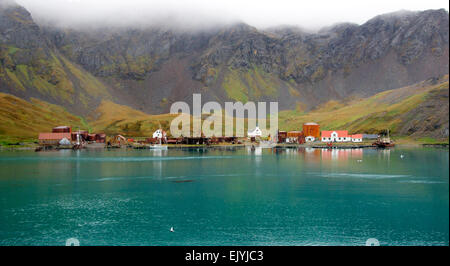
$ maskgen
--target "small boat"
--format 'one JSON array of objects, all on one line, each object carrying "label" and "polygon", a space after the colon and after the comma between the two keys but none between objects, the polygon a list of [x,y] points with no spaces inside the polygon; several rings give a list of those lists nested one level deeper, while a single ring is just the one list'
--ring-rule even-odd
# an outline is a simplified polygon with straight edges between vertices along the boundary
[{"label": "small boat", "polygon": [[395,145],[394,141],[391,140],[389,136],[389,130],[387,130],[387,136],[381,137],[378,138],[377,141],[372,144],[372,145],[377,147],[379,148],[383,148],[394,147]]},{"label": "small boat", "polygon": [[379,148],[385,148],[394,147],[395,145],[394,143],[378,142],[377,142],[373,144]]}]

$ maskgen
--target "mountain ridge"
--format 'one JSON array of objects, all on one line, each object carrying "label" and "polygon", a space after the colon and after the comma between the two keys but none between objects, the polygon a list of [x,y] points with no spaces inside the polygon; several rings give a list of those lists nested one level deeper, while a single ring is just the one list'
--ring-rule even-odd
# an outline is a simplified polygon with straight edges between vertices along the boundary
[{"label": "mountain ridge", "polygon": [[330,101],[340,102],[353,98],[367,98],[387,90],[399,88],[448,74],[449,44],[449,14],[443,9],[408,12],[402,11],[377,16],[360,25],[349,23],[341,23],[323,28],[317,32],[309,32],[297,27],[275,27],[262,30],[243,23],[238,23],[200,31],[178,31],[160,27],[115,28],[86,30],[38,25],[27,10],[21,6],[3,3],[0,9],[0,92],[14,95],[25,100],[36,99],[63,107],[70,113],[84,117],[91,116],[105,101],[149,114],[168,114],[171,102],[182,101],[192,104],[192,93],[201,93],[203,102],[215,100],[222,104],[227,101],[278,101],[281,110],[299,110],[309,112]]},{"label": "mountain ridge", "polygon": [[[28,82],[11,82],[15,80],[23,81],[26,77],[18,77],[16,65],[32,66],[49,85],[44,88],[49,92],[36,93],[34,88],[27,89],[33,96],[58,104],[62,104],[76,114],[85,114],[106,97],[116,102],[153,114],[168,112],[171,103],[180,100],[191,102],[193,92],[201,92],[206,100],[227,101],[279,101],[281,109],[292,109],[299,105],[308,110],[331,99],[341,100],[352,95],[369,96],[384,90],[396,88],[448,73],[448,12],[444,10],[393,13],[377,16],[360,25],[341,23],[315,34],[289,28],[264,31],[243,23],[228,25],[216,29],[196,32],[178,32],[156,27],[120,29],[114,28],[90,31],[39,26],[33,20],[30,13],[20,6],[3,8],[1,16],[2,69],[9,68],[17,77],[8,78],[12,84],[2,91],[25,97],[21,90]],[[55,61],[67,62],[98,86],[105,87],[102,97],[93,97],[88,93],[94,89],[74,75]],[[74,99],[71,103],[60,94],[61,88]],[[47,65],[33,62],[30,58],[47,61]],[[52,89],[57,82],[67,85]],[[17,50],[13,55],[7,53],[18,48],[26,51]]]}]

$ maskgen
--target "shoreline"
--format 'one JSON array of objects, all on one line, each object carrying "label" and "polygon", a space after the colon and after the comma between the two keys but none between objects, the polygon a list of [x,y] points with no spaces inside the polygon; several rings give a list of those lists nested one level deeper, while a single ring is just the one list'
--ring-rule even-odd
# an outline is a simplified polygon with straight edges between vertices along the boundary
[{"label": "shoreline", "polygon": [[[349,149],[372,148],[377,148],[368,142],[358,143],[334,143],[332,147],[328,147],[326,143],[316,142],[318,143],[298,144],[294,144],[282,143],[274,145],[273,149],[290,149],[301,148],[324,149]],[[218,148],[241,148],[255,146],[256,149],[260,145],[256,143],[245,143],[241,144],[215,144],[211,145],[201,144],[167,144],[163,145],[170,149],[199,148],[205,148],[209,149]],[[431,147],[434,148],[449,148],[449,143],[431,143],[409,142],[404,143],[399,143],[394,147],[407,148]],[[0,145],[0,151],[33,151],[40,146],[38,144],[22,143],[24,144],[4,145]],[[85,150],[112,150],[137,149],[132,147],[112,148],[104,146],[102,147],[86,147]],[[54,151],[59,150],[56,148],[52,148],[47,151]],[[149,150],[148,148],[143,150]]]}]

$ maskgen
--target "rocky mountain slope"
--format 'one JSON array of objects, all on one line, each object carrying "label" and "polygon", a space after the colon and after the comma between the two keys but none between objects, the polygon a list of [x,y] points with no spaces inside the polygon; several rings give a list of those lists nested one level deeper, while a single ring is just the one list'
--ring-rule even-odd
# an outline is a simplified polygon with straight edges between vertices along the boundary
[{"label": "rocky mountain slope", "polygon": [[[27,10],[20,6],[2,1],[0,5],[0,91],[20,98],[28,102],[39,101],[60,106],[64,112],[87,118],[97,129],[107,128],[111,131],[130,128],[136,119],[123,114],[129,113],[141,118],[150,114],[168,114],[171,103],[182,100],[190,103],[193,93],[201,93],[203,102],[214,100],[222,103],[226,101],[278,101],[280,108],[288,113],[297,112],[302,114],[313,113],[326,103],[334,102],[343,103],[372,96],[384,91],[408,86],[424,80],[437,79],[449,73],[449,16],[446,10],[428,10],[420,12],[399,12],[377,16],[361,25],[345,23],[325,28],[315,33],[307,32],[295,27],[281,27],[261,30],[242,23],[222,26],[207,30],[182,31],[162,27],[104,28],[80,29],[38,25]],[[412,113],[398,133],[409,134],[433,130],[432,126],[446,124],[430,112],[422,112],[431,108],[448,114],[448,105],[442,104],[442,99],[448,99],[448,92],[440,91],[432,95],[429,102],[417,102],[416,114]],[[116,122],[117,115],[105,112],[112,109],[120,110],[121,122]],[[421,129],[417,128],[419,120],[430,121],[428,126]],[[155,117],[149,116],[141,121],[150,121]]]},{"label": "rocky mountain slope", "polygon": [[46,37],[44,32],[33,21],[31,16],[24,8],[16,6],[0,6],[0,91],[12,94],[25,99],[35,98],[43,100],[69,108],[73,113],[82,114],[82,110],[98,103],[101,99],[110,98],[111,96],[106,86],[91,74],[63,56]]},{"label": "rocky mountain slope", "polygon": [[31,15],[24,8],[14,5],[0,7],[0,72],[1,90],[24,98],[34,97],[65,106],[74,113],[83,114],[97,106],[103,98],[149,113],[155,114],[168,112],[171,103],[180,100],[190,101],[193,91],[202,93],[204,100],[229,101],[279,101],[281,109],[291,109],[297,107],[307,110],[332,99],[339,100],[352,96],[369,96],[384,90],[401,87],[448,73],[449,45],[449,16],[446,10],[429,10],[421,12],[400,12],[378,16],[361,25],[341,24],[326,28],[317,33],[308,33],[296,28],[289,27],[260,30],[243,23],[219,27],[213,30],[181,32],[175,30],[154,27],[129,29],[120,28],[100,28],[87,30],[41,27],[34,22]]}]

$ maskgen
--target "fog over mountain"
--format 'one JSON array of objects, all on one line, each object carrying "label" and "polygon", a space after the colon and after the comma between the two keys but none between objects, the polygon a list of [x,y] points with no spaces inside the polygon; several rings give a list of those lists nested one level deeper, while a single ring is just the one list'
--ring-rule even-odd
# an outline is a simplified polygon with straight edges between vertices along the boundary
[{"label": "fog over mountain", "polygon": [[[4,3],[0,11],[0,26],[1,68],[6,75],[0,75],[2,90],[25,98],[36,97],[65,106],[77,114],[93,110],[102,99],[109,99],[151,113],[168,112],[171,103],[178,100],[190,100],[193,92],[201,92],[206,100],[261,101],[277,100],[282,109],[302,108],[308,110],[317,105],[333,99],[340,100],[351,96],[366,97],[384,90],[396,88],[448,73],[449,16],[445,9],[418,11],[400,11],[376,16],[361,25],[353,23],[342,23],[323,28],[317,33],[308,32],[294,26],[279,26],[260,30],[248,24],[232,22],[203,31],[174,30],[166,25],[148,25],[144,27],[140,24],[119,28],[111,27],[96,27],[92,29],[36,23],[34,18],[39,16],[18,5],[9,5]],[[119,7],[118,2],[122,3],[124,12],[134,1],[112,1],[110,6],[104,6],[106,13]],[[97,12],[102,1],[92,1],[92,11],[86,11],[86,19],[95,17],[88,12]],[[35,12],[42,12],[48,8],[56,8],[60,5],[43,5]],[[59,12],[46,10],[56,18]],[[84,4],[88,2],[80,0],[71,4]],[[143,13],[149,5],[142,5]],[[52,3],[47,1],[35,1],[42,3]]]},{"label": "fog over mountain", "polygon": [[48,24],[69,27],[130,26],[135,27],[140,26],[157,25],[173,26],[187,30],[209,28],[218,25],[241,22],[260,28],[258,29],[283,25],[297,26],[310,30],[317,30],[322,27],[344,22],[362,24],[376,15],[393,12],[403,9],[413,11],[444,8],[448,10],[448,1],[439,0],[421,1],[406,1],[402,0],[392,1],[385,0],[373,1],[360,1],[352,0],[340,1],[324,0],[312,1],[280,0],[276,1],[270,0],[178,0],[50,0],[17,0],[17,2],[25,7],[32,13],[35,20],[41,24]]}]

